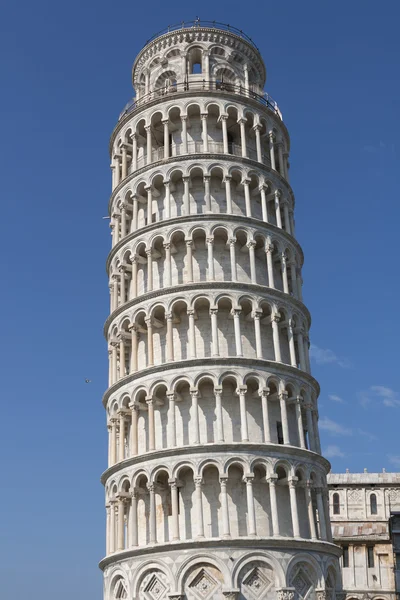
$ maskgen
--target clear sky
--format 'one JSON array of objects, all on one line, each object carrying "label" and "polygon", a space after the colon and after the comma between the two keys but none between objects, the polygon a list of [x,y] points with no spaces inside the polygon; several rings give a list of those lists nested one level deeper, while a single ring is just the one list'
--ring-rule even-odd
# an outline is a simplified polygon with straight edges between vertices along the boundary
[{"label": "clear sky", "polygon": [[101,597],[102,582],[97,563],[104,551],[104,499],[99,477],[106,464],[106,425],[101,399],[107,381],[107,353],[102,328],[108,309],[108,286],[104,265],[111,241],[106,216],[110,187],[108,140],[119,113],[133,94],[130,81],[131,64],[147,38],[167,25],[197,17],[226,22],[241,28],[257,42],[266,63],[268,76],[266,89],[278,102],[292,138],[291,180],[296,196],[297,236],[305,251],[304,299],[312,314],[313,372],[321,384],[320,421],[323,447],[335,470],[400,470],[399,423],[400,408],[399,357],[399,255],[398,251],[399,193],[399,2],[369,0],[258,2],[206,1],[190,7],[187,2],[134,2],[19,0],[3,3],[0,30],[1,92],[0,96],[2,212],[1,259],[2,285],[2,412],[0,442],[2,473],[0,504],[0,565],[1,597],[17,600],[65,600]]}]

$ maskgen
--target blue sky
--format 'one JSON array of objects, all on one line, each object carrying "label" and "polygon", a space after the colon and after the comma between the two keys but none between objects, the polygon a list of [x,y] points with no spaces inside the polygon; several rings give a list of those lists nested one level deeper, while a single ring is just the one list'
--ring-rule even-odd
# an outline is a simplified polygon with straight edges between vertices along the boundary
[{"label": "blue sky", "polygon": [[[108,291],[104,265],[110,242],[108,223],[103,220],[110,191],[108,139],[121,109],[132,95],[130,76],[132,61],[147,38],[170,23],[193,19],[201,9],[179,2],[156,4],[131,2],[18,0],[3,4],[0,31],[2,90],[0,97],[2,194],[1,270],[3,283],[0,301],[3,318],[1,350],[3,405],[0,445],[2,460],[2,493],[0,499],[0,578],[4,598],[53,600],[56,588],[58,600],[100,597],[102,585],[97,563],[104,550],[104,499],[99,477],[106,464],[106,431],[101,399],[107,381],[107,353],[101,329],[108,311]],[[399,291],[398,223],[400,215],[398,186],[400,123],[398,116],[400,89],[398,74],[400,5],[395,0],[378,3],[367,0],[338,1],[234,2],[204,0],[199,17],[238,25],[257,42],[268,68],[267,90],[278,102],[292,138],[291,179],[297,199],[297,236],[305,251],[304,299],[312,314],[313,372],[321,384],[320,419],[323,446],[335,470],[399,470],[400,383],[398,379]]]}]

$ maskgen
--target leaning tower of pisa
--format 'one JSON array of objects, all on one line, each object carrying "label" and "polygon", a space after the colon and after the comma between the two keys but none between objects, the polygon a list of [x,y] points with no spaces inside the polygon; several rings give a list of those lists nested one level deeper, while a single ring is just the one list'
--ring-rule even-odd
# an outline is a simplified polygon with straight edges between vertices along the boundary
[{"label": "leaning tower of pisa", "polygon": [[264,92],[266,69],[255,43],[240,31],[226,25],[199,21],[170,28],[148,41],[135,60],[132,73],[135,98],[121,114],[110,141],[112,192],[109,204],[113,245],[107,261],[111,308],[104,328],[109,350],[109,386],[103,398],[109,434],[109,462],[102,478],[106,494],[106,554],[102,561],[105,600],[235,600],[321,600],[334,598],[339,585],[337,547],[332,544],[325,479],[330,464],[321,456],[318,429],[318,385],[310,372],[308,333],[311,319],[302,299],[302,250],[295,238],[294,197],[289,181],[289,136],[277,104]]}]

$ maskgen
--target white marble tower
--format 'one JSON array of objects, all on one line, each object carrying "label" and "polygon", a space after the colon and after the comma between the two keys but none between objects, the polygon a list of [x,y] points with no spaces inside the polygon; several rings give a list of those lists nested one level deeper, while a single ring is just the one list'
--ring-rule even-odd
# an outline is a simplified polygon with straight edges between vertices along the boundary
[{"label": "white marble tower", "polygon": [[135,60],[132,75],[136,98],[121,115],[110,140],[113,182],[109,205],[113,244],[108,260],[111,308],[105,327],[110,359],[109,387],[104,396],[109,434],[109,465],[102,478],[106,493],[107,530],[106,557],[100,562],[104,573],[105,599],[154,600],[268,599],[305,600],[332,598],[339,587],[338,548],[332,544],[325,478],[330,465],[320,454],[317,401],[319,386],[310,373],[308,332],[311,318],[301,298],[303,253],[294,235],[294,195],[288,180],[290,140],[277,104],[263,91],[266,78],[265,66],[256,45],[243,32],[221,24],[198,22],[173,27],[148,41]]}]

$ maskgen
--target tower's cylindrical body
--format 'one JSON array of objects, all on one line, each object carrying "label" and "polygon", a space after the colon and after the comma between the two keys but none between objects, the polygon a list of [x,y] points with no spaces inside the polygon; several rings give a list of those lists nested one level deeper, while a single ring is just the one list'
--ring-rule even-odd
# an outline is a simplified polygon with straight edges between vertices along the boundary
[{"label": "tower's cylindrical body", "polygon": [[102,478],[106,491],[107,533],[106,555],[101,564],[105,576],[105,599],[197,600],[282,598],[286,600],[331,596],[336,588],[338,551],[331,541],[325,477],[330,464],[320,454],[317,401],[318,385],[310,373],[308,332],[311,318],[301,299],[303,253],[295,238],[293,193],[288,178],[289,137],[278,107],[263,91],[266,75],[262,58],[251,40],[227,27],[196,22],[191,27],[165,32],[146,44],[133,65],[133,81],[137,99],[121,115],[110,142],[113,189],[109,205],[113,241],[108,263],[111,311],[104,328],[109,347],[109,387],[104,397],[109,433],[109,465]]}]

